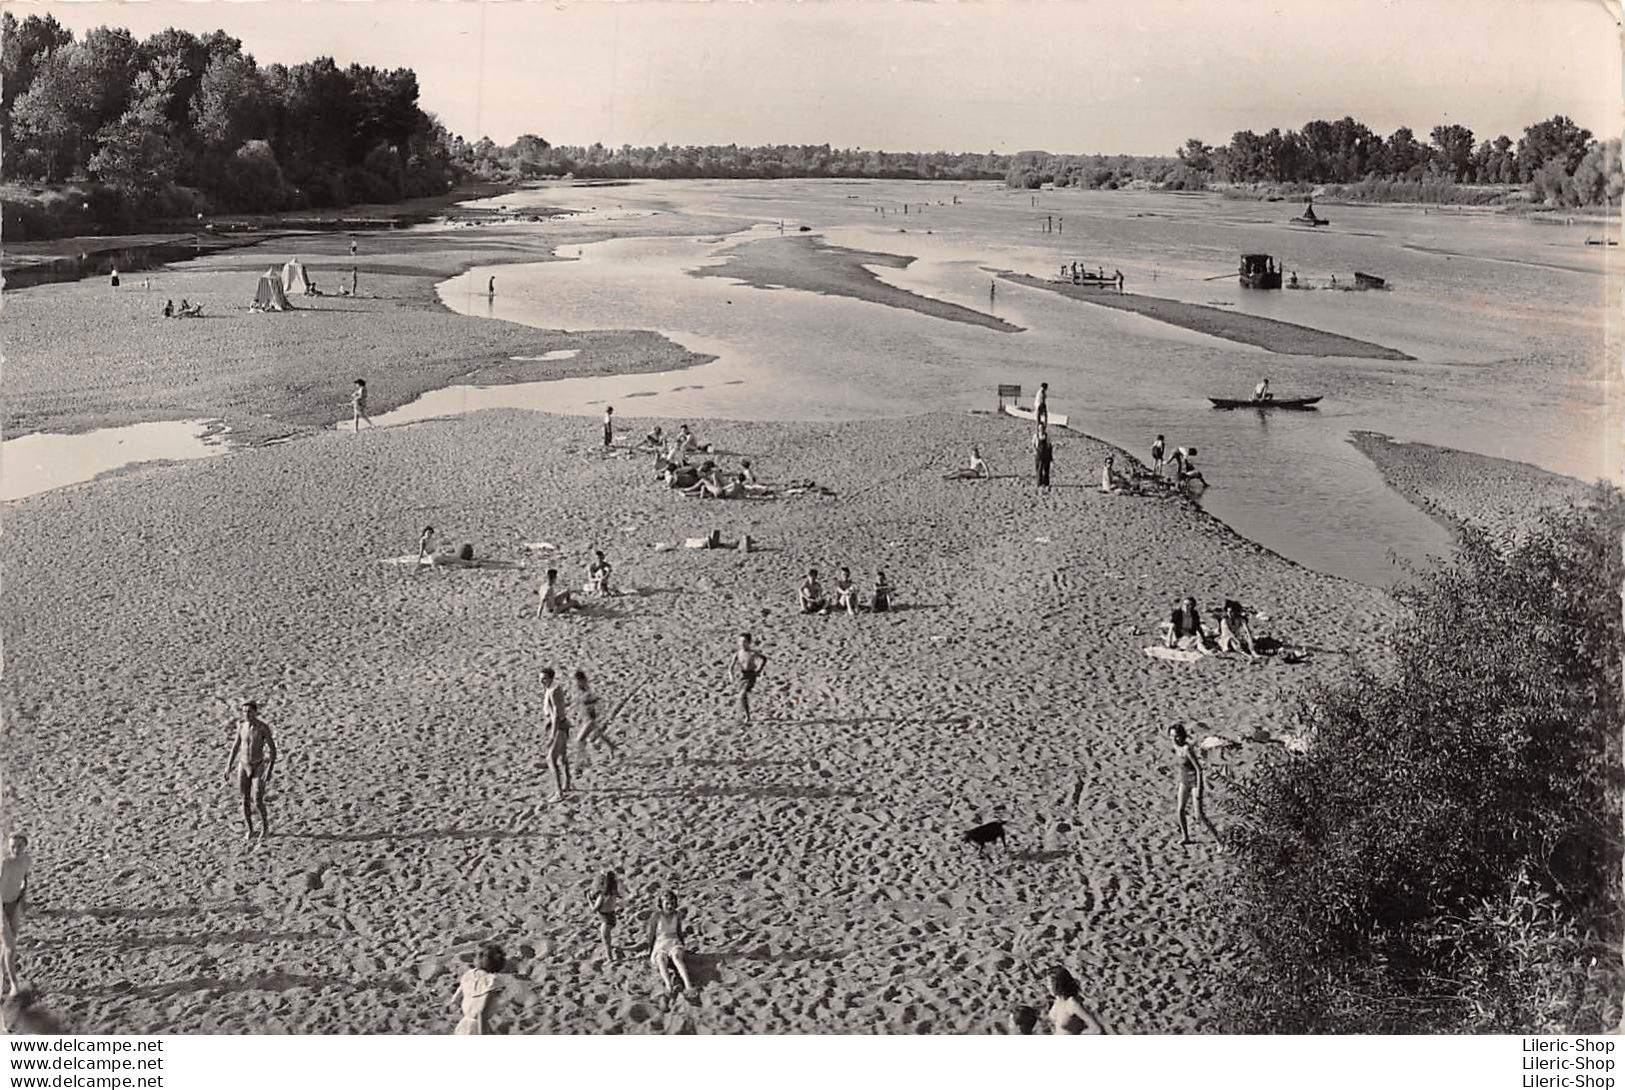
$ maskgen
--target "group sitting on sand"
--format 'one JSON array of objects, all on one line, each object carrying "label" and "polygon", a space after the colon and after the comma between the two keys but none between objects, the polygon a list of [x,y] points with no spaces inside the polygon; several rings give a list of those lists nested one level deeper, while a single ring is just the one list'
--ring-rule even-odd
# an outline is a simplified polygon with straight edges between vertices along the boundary
[{"label": "group sitting on sand", "polygon": [[1218,626],[1211,630],[1203,625],[1200,611],[1194,597],[1185,597],[1161,626],[1164,646],[1171,649],[1199,651],[1205,654],[1236,652],[1256,659],[1259,655],[1245,610],[1241,603],[1232,599],[1226,599],[1222,608],[1214,613]]},{"label": "group sitting on sand", "polygon": [[[834,610],[843,610],[850,615],[855,615],[865,607],[860,592],[852,581],[849,567],[841,567],[832,589],[834,594],[827,594],[820,581],[817,569],[810,569],[803,581],[798,593],[798,605],[803,615],[826,614]],[[893,590],[886,577],[885,572],[878,572],[868,608],[874,612],[886,612],[891,610]]]},{"label": "group sitting on sand", "polygon": [[203,308],[201,304],[191,304],[187,299],[183,298],[179,308],[175,307],[172,300],[166,299],[162,312],[165,318],[177,317],[175,318],[201,317],[203,313]]}]

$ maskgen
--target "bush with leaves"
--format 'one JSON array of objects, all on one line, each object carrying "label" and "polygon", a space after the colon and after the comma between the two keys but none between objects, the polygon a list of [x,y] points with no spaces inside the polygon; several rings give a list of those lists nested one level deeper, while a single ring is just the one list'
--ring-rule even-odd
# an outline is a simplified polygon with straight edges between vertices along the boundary
[{"label": "bush with leaves", "polygon": [[1391,640],[1392,664],[1379,675],[1369,670],[1310,694],[1298,711],[1311,745],[1303,756],[1280,756],[1234,787],[1227,839],[1237,866],[1224,891],[1251,949],[1243,971],[1229,982],[1225,1008],[1236,1030],[1314,1032],[1601,1030],[1620,1020],[1621,698],[1624,497],[1601,485],[1583,509],[1544,513],[1540,527],[1519,541],[1501,541],[1467,528],[1454,560],[1401,594],[1408,611]]}]

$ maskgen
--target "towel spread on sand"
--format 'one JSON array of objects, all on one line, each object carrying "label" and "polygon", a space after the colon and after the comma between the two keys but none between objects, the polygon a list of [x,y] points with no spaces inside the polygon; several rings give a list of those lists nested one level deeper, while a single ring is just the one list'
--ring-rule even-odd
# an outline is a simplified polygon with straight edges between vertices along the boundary
[{"label": "towel spread on sand", "polygon": [[1145,654],[1150,657],[1179,662],[1193,662],[1208,657],[1201,652],[1193,650],[1187,650],[1157,646],[1143,648]]}]

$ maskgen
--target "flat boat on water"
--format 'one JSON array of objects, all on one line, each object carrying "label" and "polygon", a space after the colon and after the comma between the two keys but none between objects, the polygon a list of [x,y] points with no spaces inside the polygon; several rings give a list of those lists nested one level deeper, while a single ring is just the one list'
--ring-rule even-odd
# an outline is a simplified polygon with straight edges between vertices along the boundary
[{"label": "flat boat on water", "polygon": [[1324,226],[1329,224],[1329,219],[1324,218],[1314,215],[1305,214],[1293,217],[1289,222],[1300,225],[1314,227]]},{"label": "flat boat on water", "polygon": [[1312,409],[1323,397],[1316,397],[1251,399],[1208,398],[1215,408],[1228,410],[1246,408],[1267,409],[1302,410]]}]

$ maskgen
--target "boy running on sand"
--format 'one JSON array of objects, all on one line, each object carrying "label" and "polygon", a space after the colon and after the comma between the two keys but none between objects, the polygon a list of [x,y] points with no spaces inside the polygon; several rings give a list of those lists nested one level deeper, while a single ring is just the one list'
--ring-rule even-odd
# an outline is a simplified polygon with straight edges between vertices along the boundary
[{"label": "boy running on sand", "polygon": [[572,784],[568,758],[569,724],[565,706],[565,695],[556,680],[555,672],[550,666],[541,670],[541,679],[544,686],[543,699],[543,718],[547,732],[548,764],[555,780],[555,792],[546,800],[551,803],[561,801],[565,793],[572,789]]},{"label": "boy running on sand", "polygon": [[584,671],[579,669],[574,672],[575,691],[574,695],[579,719],[583,725],[578,740],[578,751],[584,755],[589,742],[607,747],[613,756],[617,747],[606,736],[608,719],[599,715],[600,698],[590,689],[588,678]]},{"label": "boy running on sand", "polygon": [[367,412],[367,388],[364,380],[359,378],[355,380],[351,396],[354,430],[358,435],[361,421],[365,419],[370,428],[375,426]]},{"label": "boy running on sand", "polygon": [[261,821],[261,839],[269,836],[269,826],[265,796],[277,756],[277,751],[270,726],[259,717],[257,701],[249,700],[243,704],[243,716],[238,725],[226,772],[228,780],[235,766],[246,827],[244,842],[250,842],[254,839],[253,809],[257,806]]},{"label": "boy running on sand", "polygon": [[751,725],[751,714],[749,696],[765,667],[767,658],[753,648],[753,636],[748,632],[739,634],[737,648],[730,662],[729,669],[730,678],[735,679],[738,688],[737,705],[744,724]]}]

